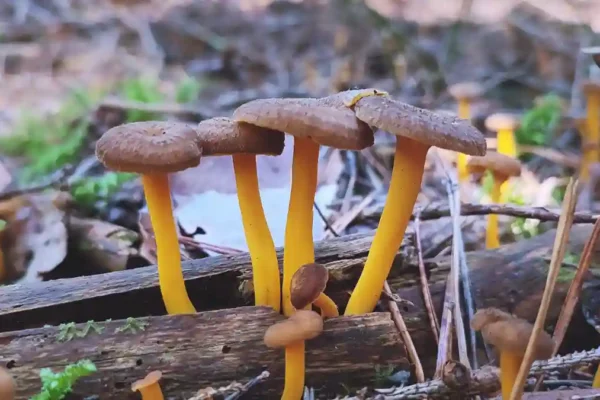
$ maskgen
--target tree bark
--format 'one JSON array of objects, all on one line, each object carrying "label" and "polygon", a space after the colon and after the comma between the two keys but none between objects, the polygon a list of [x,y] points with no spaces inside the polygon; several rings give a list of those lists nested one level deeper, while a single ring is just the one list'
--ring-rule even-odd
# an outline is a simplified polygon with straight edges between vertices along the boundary
[{"label": "tree bark", "polygon": [[[262,340],[267,327],[284,317],[265,307],[243,307],[234,309],[206,312],[189,315],[151,317],[138,319],[148,323],[143,331],[114,332],[125,325],[124,320],[98,323],[103,328],[100,333],[91,330],[82,338],[76,337],[69,341],[58,341],[59,327],[47,327],[0,334],[0,363],[8,366],[16,381],[18,399],[26,399],[40,390],[39,368],[50,367],[55,372],[62,370],[66,364],[88,358],[96,364],[98,371],[78,382],[70,399],[77,400],[96,394],[103,400],[139,399],[130,389],[131,384],[153,370],[161,370],[163,374],[161,384],[166,398],[187,399],[201,388],[225,386],[234,381],[245,382],[266,369],[271,373],[270,377],[252,389],[247,396],[256,399],[279,399],[283,385],[284,367],[283,350],[266,348]],[[373,313],[361,316],[332,318],[325,321],[325,330],[320,336],[306,343],[306,384],[317,389],[320,394],[335,395],[367,385],[372,386],[378,366],[408,368],[408,361],[399,335],[388,313]],[[414,336],[422,335],[419,321],[409,320],[408,326]],[[81,330],[86,324],[80,324],[76,327]],[[430,359],[433,354],[422,354]]]}]

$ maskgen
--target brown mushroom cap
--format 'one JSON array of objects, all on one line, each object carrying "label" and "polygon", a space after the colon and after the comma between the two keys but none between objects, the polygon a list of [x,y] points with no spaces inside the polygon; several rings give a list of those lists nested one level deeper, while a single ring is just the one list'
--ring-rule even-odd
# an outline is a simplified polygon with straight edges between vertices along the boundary
[{"label": "brown mushroom cap", "polygon": [[170,173],[179,171],[199,165],[201,155],[201,150],[198,136],[194,128],[183,123],[150,121],[125,124],[112,128],[103,134],[96,144],[96,156],[106,167],[117,171],[141,173]]},{"label": "brown mushroom cap", "polygon": [[5,400],[11,400],[15,399],[16,395],[16,388],[15,383],[13,378],[5,368],[0,367],[0,399]]},{"label": "brown mushroom cap", "polygon": [[373,133],[369,126],[356,118],[354,114],[343,102],[343,97],[334,95],[322,99],[310,98],[296,98],[264,99],[254,100],[244,104],[234,111],[233,116],[234,120],[284,132],[297,137],[309,138],[321,145],[342,149],[355,150],[360,150],[372,145],[374,140]]},{"label": "brown mushroom cap", "polygon": [[273,130],[242,122],[236,122],[229,118],[221,117],[217,117],[202,121],[198,124],[197,129],[201,144],[203,156],[243,154],[268,155],[280,155],[284,147],[284,136],[283,132]]},{"label": "brown mushroom cap", "polygon": [[403,136],[428,145],[473,155],[485,155],[487,146],[485,139],[481,132],[471,125],[468,121],[452,116],[435,113],[431,111],[415,107],[393,99],[387,96],[369,96],[361,99],[353,106],[356,116],[361,120],[372,126],[377,127],[392,134]]},{"label": "brown mushroom cap", "polygon": [[515,318],[512,314],[506,312],[496,308],[490,307],[491,308],[480,309],[475,313],[472,319],[470,324],[472,328],[476,331],[480,331],[484,326],[490,323],[499,321],[508,320]]},{"label": "brown mushroom cap", "polygon": [[[533,330],[533,325],[525,320],[511,315],[510,318],[502,318],[495,320],[492,318],[488,321],[483,320],[480,329],[485,341],[495,346],[501,351],[505,351],[518,354],[524,354]],[[538,360],[549,359],[552,355],[554,345],[554,341],[550,335],[543,330],[539,335],[534,353],[534,359]],[[494,315],[493,311],[490,315]]]},{"label": "brown mushroom cap", "polygon": [[310,310],[299,310],[287,319],[279,322],[269,327],[266,331],[264,337],[264,342],[267,347],[274,348],[278,348],[285,347],[292,343],[311,339],[318,336],[323,331],[323,318],[317,313]]},{"label": "brown mushroom cap", "polygon": [[474,156],[470,157],[467,163],[467,168],[470,174],[475,174],[482,173],[488,170],[495,174],[505,177],[520,176],[521,172],[521,165],[520,161],[512,157],[494,151],[490,151],[484,156]]},{"label": "brown mushroom cap", "polygon": [[142,379],[135,381],[131,386],[132,391],[137,391],[151,385],[155,384],[161,379],[162,375],[161,371],[155,370],[157,371],[152,371],[149,373]]},{"label": "brown mushroom cap", "polygon": [[484,91],[482,85],[476,82],[461,82],[452,85],[448,87],[448,91],[452,97],[458,100],[471,100],[480,97]]},{"label": "brown mushroom cap", "polygon": [[495,132],[502,130],[514,130],[518,126],[519,122],[519,118],[515,115],[507,113],[496,113],[488,116],[485,121],[485,127],[489,130]]},{"label": "brown mushroom cap", "polygon": [[586,80],[588,81],[584,81],[582,85],[583,91],[586,94],[592,94],[599,93],[600,91],[600,82],[592,80]]},{"label": "brown mushroom cap", "polygon": [[292,305],[297,309],[302,309],[315,301],[324,290],[328,280],[329,274],[326,267],[317,263],[313,263],[309,264],[306,264],[299,268],[294,274],[291,279],[291,292],[290,296]]}]

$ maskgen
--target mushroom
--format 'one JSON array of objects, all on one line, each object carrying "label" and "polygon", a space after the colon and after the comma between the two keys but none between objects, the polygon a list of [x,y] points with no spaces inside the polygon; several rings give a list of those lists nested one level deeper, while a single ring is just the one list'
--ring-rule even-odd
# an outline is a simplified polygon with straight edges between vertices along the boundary
[{"label": "mushroom", "polygon": [[296,271],[291,280],[291,302],[295,309],[303,309],[309,305],[313,304],[321,309],[321,314],[325,317],[332,317],[339,316],[337,305],[324,293],[325,288],[328,281],[329,273],[326,267],[317,263],[313,263],[304,265]]},{"label": "mushroom", "polygon": [[[491,171],[493,178],[493,185],[491,197],[493,203],[500,203],[501,199],[501,186],[511,177],[521,175],[521,164],[517,159],[495,152],[489,151],[485,156],[479,157],[470,157],[467,165],[469,173],[474,174],[482,174],[486,171]],[[499,247],[498,220],[497,214],[489,214],[486,232],[486,248],[490,249]]]},{"label": "mushroom", "polygon": [[[294,148],[292,166],[292,182],[284,242],[284,251],[282,289],[282,306],[284,315],[289,316],[296,312],[291,302],[291,277],[302,265],[314,263],[314,250],[312,230],[314,196],[316,191],[319,150],[320,145],[350,150],[360,150],[372,145],[374,140],[373,133],[368,125],[358,120],[354,114],[344,103],[345,96],[341,93],[323,98],[289,98],[253,100],[237,108],[233,114],[233,119],[265,128],[286,132],[294,137]],[[301,399],[304,387],[304,342],[297,342],[286,348],[286,375],[283,399]],[[354,97],[361,93],[367,96],[380,95],[378,91],[365,89],[360,91],[352,91]]]},{"label": "mushroom", "polygon": [[370,125],[396,135],[396,147],[392,175],[385,206],[366,261],[362,272],[345,311],[346,315],[360,314],[372,312],[380,296],[384,284],[401,243],[420,189],[427,153],[431,145],[472,155],[483,155],[486,151],[486,142],[481,132],[464,120],[418,108],[392,99],[388,96],[372,96],[359,98],[356,96],[345,103],[352,108],[359,119]]},{"label": "mushroom", "polygon": [[[582,146],[584,150],[583,155],[583,164],[582,169],[589,168],[589,164],[600,161],[600,148],[599,150],[600,142],[600,82],[592,81],[586,81],[583,85],[583,89],[586,99],[586,117],[587,123],[585,131],[584,129],[585,138],[582,142]],[[586,180],[589,176],[585,176]]]},{"label": "mushroom", "polygon": [[[481,332],[485,341],[495,346],[500,355],[500,375],[502,398],[509,399],[526,350],[533,330],[533,325],[527,321],[495,308],[479,309],[472,318],[471,325],[474,330]],[[543,360],[551,357],[554,346],[554,341],[548,333],[540,331],[534,352],[534,360]]]},{"label": "mushroom", "polygon": [[131,386],[132,391],[139,391],[141,394],[143,400],[162,400],[164,399],[162,391],[159,382],[162,376],[161,371],[153,371],[148,373],[145,378],[135,381]]},{"label": "mushroom", "polygon": [[517,151],[514,131],[518,125],[518,118],[512,114],[504,113],[496,113],[487,117],[485,121],[485,125],[487,129],[493,132],[497,132],[497,145],[496,152],[515,158],[517,157]]},{"label": "mushroom", "polygon": [[241,122],[236,122],[228,118],[218,117],[200,122],[197,128],[202,148],[203,156],[220,155],[232,155],[239,203],[245,235],[252,263],[255,304],[259,306],[269,306],[280,312],[281,299],[279,266],[274,243],[267,223],[261,201],[257,174],[256,155],[278,155],[282,153],[284,146],[284,133]]},{"label": "mushroom", "polygon": [[13,378],[5,368],[0,367],[0,399],[5,400],[14,400],[16,396],[16,388],[15,383]]},{"label": "mushroom", "polygon": [[[479,97],[483,94],[483,88],[478,82],[461,82],[448,87],[448,92],[458,101],[458,117],[464,119],[470,120],[471,116],[470,107],[473,100]],[[459,181],[463,182],[467,180],[469,175],[466,167],[467,161],[467,155],[463,153],[458,152],[456,162],[458,173]]]},{"label": "mushroom", "polygon": [[125,124],[112,128],[103,134],[96,144],[96,156],[107,168],[118,171],[138,173],[142,175],[142,182],[157,246],[157,259],[159,283],[166,310],[170,314],[194,313],[195,309],[187,294],[181,266],[179,241],[173,216],[168,174],[199,165],[201,155],[201,149],[196,131],[186,124],[173,122],[155,122],[151,121]]}]

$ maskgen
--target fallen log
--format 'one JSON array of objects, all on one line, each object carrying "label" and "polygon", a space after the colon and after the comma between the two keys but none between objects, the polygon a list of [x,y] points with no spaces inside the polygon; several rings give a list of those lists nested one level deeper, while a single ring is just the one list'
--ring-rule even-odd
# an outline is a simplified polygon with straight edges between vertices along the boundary
[{"label": "fallen log", "polygon": [[[123,330],[127,324],[123,320],[98,323],[99,333],[91,328],[84,337],[75,337],[66,341],[59,341],[59,327],[47,327],[0,334],[0,364],[6,365],[16,380],[18,399],[26,399],[40,390],[39,369],[48,366],[56,372],[63,369],[67,364],[87,358],[96,364],[98,371],[76,383],[71,399],[76,400],[97,394],[101,400],[136,399],[130,388],[131,383],[153,370],[162,370],[163,376],[161,382],[166,398],[187,399],[200,389],[208,386],[217,387],[250,379],[266,369],[270,372],[270,377],[253,388],[245,397],[254,399],[279,398],[283,386],[284,366],[283,350],[268,349],[263,343],[264,332],[269,326],[284,317],[265,307],[244,307],[235,309],[205,312],[189,315],[140,318],[137,322],[147,322],[144,330],[133,331]],[[408,369],[408,361],[399,335],[388,313],[373,313],[361,316],[333,318],[326,320],[324,332],[317,338],[307,342],[307,385],[316,388],[320,394],[332,396],[367,385],[372,387],[377,367],[392,365]],[[420,335],[421,323],[410,319],[407,323],[414,337]],[[75,327],[81,331],[86,325],[80,324]]]}]

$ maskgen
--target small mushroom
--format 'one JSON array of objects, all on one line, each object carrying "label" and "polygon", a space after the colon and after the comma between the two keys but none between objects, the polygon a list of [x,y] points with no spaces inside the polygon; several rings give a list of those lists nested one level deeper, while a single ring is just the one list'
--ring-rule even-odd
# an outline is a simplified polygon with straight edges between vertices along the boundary
[{"label": "small mushroom", "polygon": [[201,155],[201,149],[196,131],[186,124],[173,122],[135,122],[114,127],[103,134],[96,144],[96,156],[107,168],[118,171],[138,173],[142,175],[142,182],[157,246],[157,263],[160,288],[167,312],[173,314],[195,313],[195,309],[187,294],[182,273],[179,242],[173,215],[168,174],[199,165]]},{"label": "small mushroom", "polygon": [[339,315],[337,306],[324,292],[329,277],[329,273],[326,267],[317,263],[306,264],[299,268],[292,277],[291,284],[291,302],[295,309],[303,309],[309,305],[313,304],[321,309],[321,314],[326,317],[334,317]]},{"label": "small mushroom", "polygon": [[[481,175],[486,171],[491,171],[493,178],[493,186],[491,196],[492,202],[497,204],[501,202],[501,186],[511,177],[521,175],[521,164],[518,160],[499,153],[490,151],[485,156],[479,157],[470,157],[467,165],[469,173]],[[497,214],[489,214],[486,232],[486,248],[490,249],[499,247],[498,220]]]},{"label": "small mushroom", "polygon": [[299,343],[304,343],[304,341],[317,337],[323,330],[323,318],[317,313],[310,310],[299,310],[288,318],[269,327],[266,331],[264,337],[264,342],[267,347],[274,348],[282,348]]},{"label": "small mushroom", "polygon": [[240,208],[244,230],[253,268],[253,280],[255,296],[255,304],[261,306],[269,306],[279,312],[281,301],[280,278],[279,267],[274,242],[266,220],[260,196],[259,185],[257,173],[256,155],[278,155],[282,153],[284,146],[284,133],[241,122],[237,122],[228,118],[219,117],[201,121],[197,128],[204,156],[219,155],[232,155],[237,189],[238,200]]},{"label": "small mushroom", "polygon": [[430,147],[434,146],[471,155],[483,155],[486,151],[486,142],[482,134],[467,121],[452,116],[442,115],[394,100],[387,95],[352,98],[345,103],[353,109],[358,118],[371,126],[375,126],[396,136],[396,147],[391,179],[385,206],[363,270],[346,308],[345,315],[363,314],[373,311],[380,296],[384,284],[401,243],[420,189],[427,153]]},{"label": "small mushroom", "polygon": [[517,116],[506,113],[496,113],[487,117],[485,121],[485,125],[488,130],[497,133],[497,147],[496,152],[515,158],[517,157],[517,150],[514,132],[517,127],[519,122]]},{"label": "small mushroom", "polygon": [[152,371],[146,375],[146,377],[140,380],[135,381],[131,386],[132,391],[136,392],[137,391],[141,392],[142,400],[163,400],[164,398],[159,382],[162,376],[161,371]]},{"label": "small mushroom", "polygon": [[5,368],[0,367],[0,399],[5,400],[14,400],[16,397],[16,386],[13,378]]},{"label": "small mushroom", "polygon": [[[588,170],[590,164],[600,161],[600,82],[594,81],[587,81],[583,83],[583,89],[586,99],[586,119],[587,123],[585,131],[585,138],[582,142],[582,146],[584,150],[583,155],[583,162],[582,171]],[[589,176],[582,176],[582,180],[590,177]]]},{"label": "small mushroom", "polygon": [[[509,399],[515,381],[517,376],[533,330],[533,325],[527,321],[494,308],[480,309],[474,314],[471,324],[474,330],[481,332],[485,341],[495,346],[500,355],[500,374],[502,398]],[[539,334],[534,353],[534,360],[541,360],[548,359],[552,354],[555,342],[547,332],[543,331]]]},{"label": "small mushroom", "polygon": [[[461,82],[448,87],[448,92],[458,101],[458,117],[464,119],[470,120],[471,116],[471,103],[476,99],[482,96],[483,92],[483,88],[478,82]],[[469,176],[466,165],[467,163],[467,155],[463,153],[458,152],[456,162],[458,173],[459,181],[463,182],[467,180]]]},{"label": "small mushroom", "polygon": [[[316,191],[319,150],[320,145],[349,150],[360,150],[372,145],[374,140],[373,133],[367,124],[360,121],[344,103],[345,96],[338,94],[322,98],[289,98],[253,100],[237,108],[232,115],[234,120],[274,130],[281,131],[294,136],[294,148],[292,164],[292,181],[284,241],[283,280],[282,278],[282,306],[284,315],[289,316],[297,312],[291,303],[291,277],[302,265],[314,263],[314,250],[312,230],[314,195]],[[304,344],[300,343],[286,348],[286,375],[283,399],[300,399],[304,389]],[[364,91],[352,91],[354,96],[363,93],[367,96],[378,95],[377,91],[364,89]],[[295,379],[287,379],[291,375]]]}]

